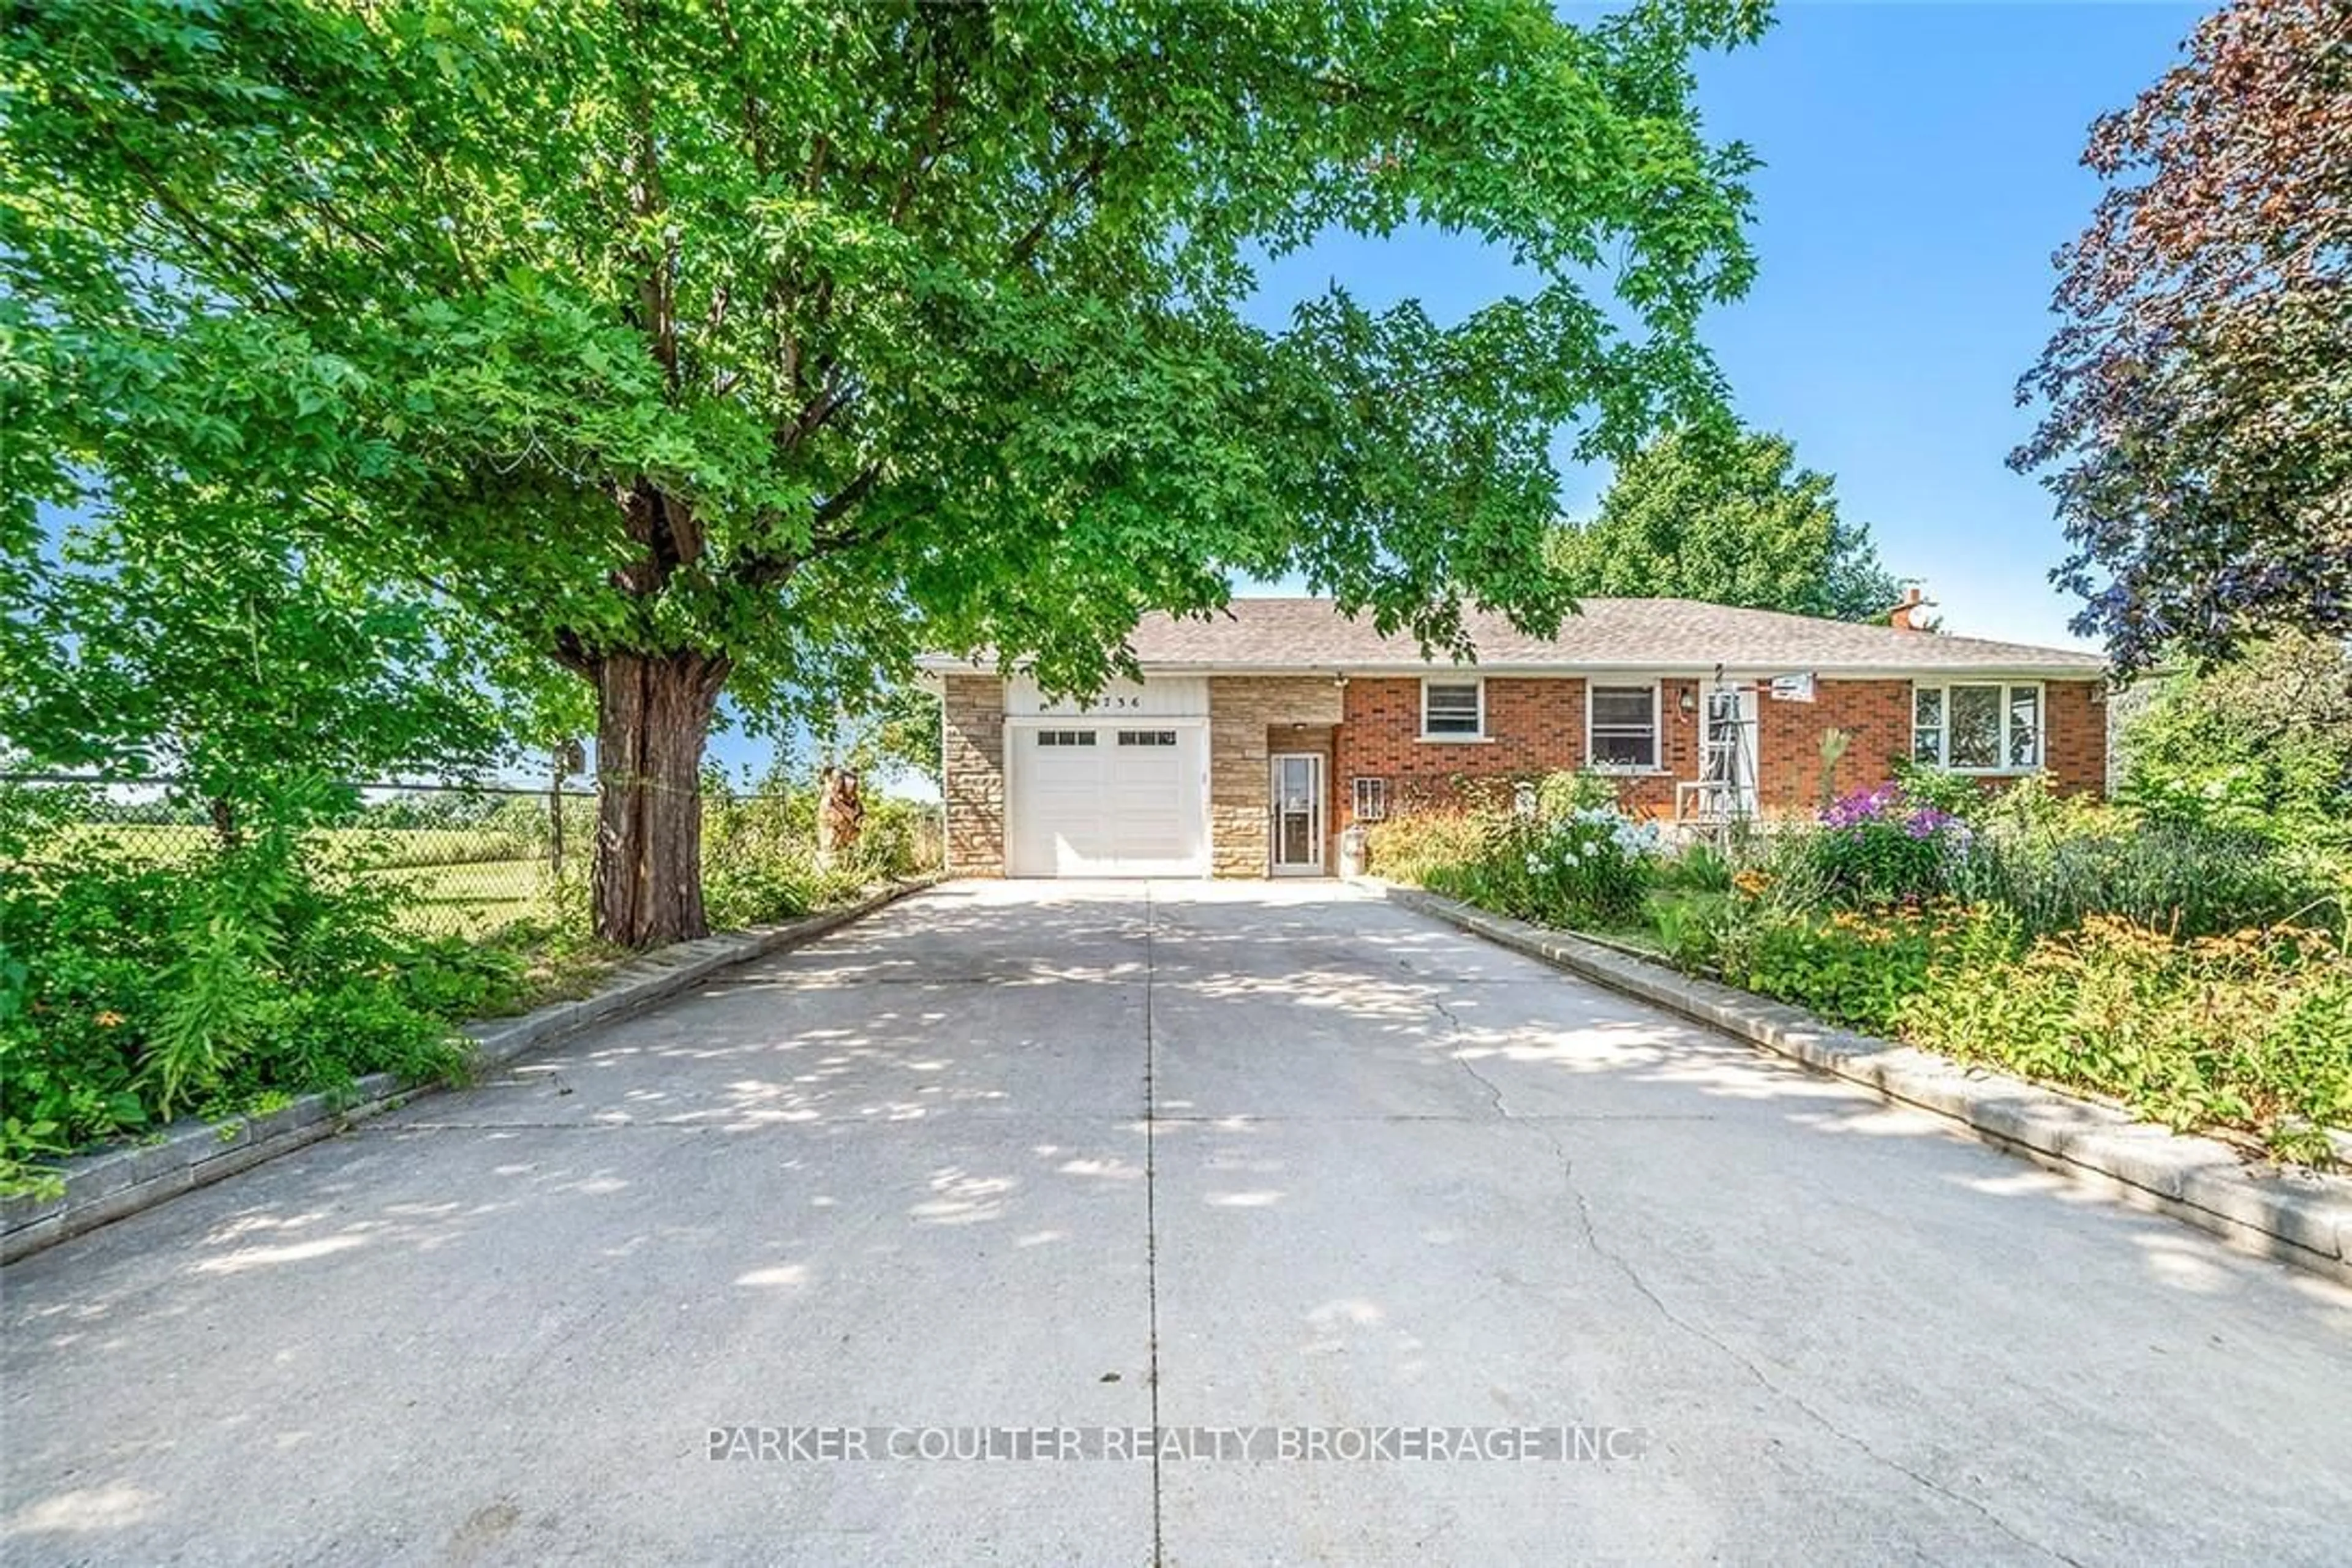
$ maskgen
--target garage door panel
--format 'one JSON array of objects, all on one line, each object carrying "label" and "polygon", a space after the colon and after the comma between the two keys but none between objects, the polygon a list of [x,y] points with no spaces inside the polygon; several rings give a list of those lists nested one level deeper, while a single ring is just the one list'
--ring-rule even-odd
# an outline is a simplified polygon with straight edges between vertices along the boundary
[{"label": "garage door panel", "polygon": [[[1034,730],[1013,730],[1013,765],[1008,771],[1008,836],[1013,874],[1035,876],[1204,875],[1208,869],[1201,726],[1160,724],[1052,727],[1056,739],[1047,742]],[[1093,744],[1074,743],[1080,733],[1092,733]]]}]

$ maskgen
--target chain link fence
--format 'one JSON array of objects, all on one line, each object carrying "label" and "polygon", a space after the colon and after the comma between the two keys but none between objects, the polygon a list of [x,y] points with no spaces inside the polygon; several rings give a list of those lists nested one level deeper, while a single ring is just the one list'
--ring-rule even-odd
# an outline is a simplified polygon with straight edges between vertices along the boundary
[{"label": "chain link fence", "polygon": [[[356,806],[303,832],[306,858],[322,877],[362,882],[387,892],[401,925],[424,935],[476,940],[528,921],[586,931],[597,827],[597,795],[590,788],[378,782],[358,784]],[[937,811],[910,802],[885,801],[868,815],[865,839],[845,865],[819,865],[814,792],[740,793],[709,787],[704,793],[704,880],[712,924],[720,929],[789,916],[847,879],[908,874],[935,867],[940,858]],[[203,802],[176,779],[116,783],[60,774],[0,775],[13,827],[0,855],[22,870],[67,872],[97,860],[161,869],[194,868],[252,829]]]}]

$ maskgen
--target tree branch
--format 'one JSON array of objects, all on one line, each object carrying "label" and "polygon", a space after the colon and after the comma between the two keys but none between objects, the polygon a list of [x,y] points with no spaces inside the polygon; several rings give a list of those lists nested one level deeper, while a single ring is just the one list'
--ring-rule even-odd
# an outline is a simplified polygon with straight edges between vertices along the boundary
[{"label": "tree branch", "polygon": [[869,463],[845,485],[815,508],[814,517],[815,531],[813,552],[823,552],[833,541],[821,531],[826,524],[837,520],[865,499],[879,478],[881,468],[880,463]]},{"label": "tree branch", "polygon": [[[184,204],[146,161],[119,138],[114,138],[114,147],[163,211],[175,221],[188,236],[229,258],[253,279],[266,307],[292,310],[295,301],[276,279],[273,268],[261,266],[260,259]],[[219,279],[206,280],[219,287]]]},{"label": "tree branch", "polygon": [[642,478],[628,488],[615,492],[630,540],[645,547],[645,555],[617,574],[616,584],[634,596],[646,597],[660,592],[678,567],[698,561],[705,549],[704,533],[690,502]]},{"label": "tree branch", "polygon": [[877,542],[887,533],[887,525],[828,531],[826,527],[852,510],[868,495],[882,473],[879,462],[866,465],[853,479],[814,509],[811,542],[798,552],[752,552],[740,554],[730,563],[726,575],[742,585],[756,588],[776,585],[789,579],[808,563]]},{"label": "tree branch", "polygon": [[824,391],[805,406],[791,425],[776,433],[775,447],[780,454],[791,454],[854,399],[856,388],[853,378],[842,377],[829,383]]},{"label": "tree branch", "polygon": [[569,627],[559,627],[552,635],[550,657],[561,667],[592,681],[595,679],[599,661],[590,650],[579,633]]},{"label": "tree branch", "polygon": [[[1008,256],[1013,266],[1026,266],[1055,220],[1065,216],[1099,176],[1114,149],[1097,146],[1087,163],[1079,169],[1047,203],[1045,210],[1028,229],[1016,240]],[[1121,143],[1118,151],[1132,143]]]},{"label": "tree branch", "polygon": [[[639,308],[656,360],[663,366],[667,386],[675,393],[680,385],[679,350],[675,310],[675,273],[678,256],[675,235],[664,233],[656,245],[650,230],[666,209],[652,121],[653,109],[649,89],[640,89],[634,106],[636,116],[634,150],[629,159],[632,180],[629,190],[632,213],[646,233],[640,237],[646,270],[638,282]],[[644,12],[633,6],[630,13],[632,31],[642,31]],[[640,39],[640,52],[651,57],[652,52]]]},{"label": "tree branch", "polygon": [[935,67],[932,107],[918,141],[917,149],[907,171],[902,175],[888,213],[888,221],[894,228],[900,226],[924,176],[928,174],[941,152],[940,136],[948,116],[957,101],[944,66]]},{"label": "tree branch", "polygon": [[[773,162],[767,144],[763,112],[756,93],[748,80],[740,83],[745,145],[755,173],[763,187],[773,170]],[[713,10],[730,58],[739,63],[745,62],[745,49],[726,0],[714,0]]]}]

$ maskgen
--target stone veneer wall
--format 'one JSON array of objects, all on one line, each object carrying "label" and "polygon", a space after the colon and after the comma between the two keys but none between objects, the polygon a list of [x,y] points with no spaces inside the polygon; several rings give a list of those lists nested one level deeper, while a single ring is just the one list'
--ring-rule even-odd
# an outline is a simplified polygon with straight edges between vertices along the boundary
[{"label": "stone veneer wall", "polygon": [[997,677],[950,675],[944,678],[943,724],[946,869],[951,875],[1002,876],[1005,870],[1004,705],[1003,681]]},{"label": "stone veneer wall", "polygon": [[[1210,824],[1213,875],[1223,878],[1261,878],[1269,871],[1269,755],[1294,724],[1318,729],[1341,722],[1343,695],[1328,676],[1307,677],[1212,677],[1209,681],[1210,732]],[[1328,742],[1327,735],[1303,737],[1296,749],[1313,752]]]}]

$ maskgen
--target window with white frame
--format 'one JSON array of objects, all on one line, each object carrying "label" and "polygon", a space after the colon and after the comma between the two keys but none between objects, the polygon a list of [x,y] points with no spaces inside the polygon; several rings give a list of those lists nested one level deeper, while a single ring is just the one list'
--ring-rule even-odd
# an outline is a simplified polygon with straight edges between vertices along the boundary
[{"label": "window with white frame", "polygon": [[2030,771],[2041,767],[2043,754],[2043,692],[2038,683],[1958,682],[1946,685],[1915,687],[1912,755],[1916,763],[1964,772]]},{"label": "window with white frame", "polygon": [[1427,738],[1473,739],[1484,736],[1483,681],[1477,679],[1455,680],[1424,679],[1422,689],[1422,734]]},{"label": "window with white frame", "polygon": [[1094,746],[1097,742],[1096,731],[1089,730],[1042,729],[1036,732],[1036,744],[1042,747],[1052,746]]},{"label": "window with white frame", "polygon": [[1591,686],[1588,695],[1588,760],[1594,768],[1624,771],[1650,771],[1659,767],[1658,733],[1658,688],[1654,683],[1638,686]]},{"label": "window with white frame", "polygon": [[1359,822],[1373,822],[1385,820],[1385,779],[1374,776],[1359,776],[1352,779],[1353,819]]},{"label": "window with white frame", "polygon": [[1160,747],[1173,747],[1177,742],[1176,731],[1170,730],[1122,730],[1118,732],[1118,744],[1123,747],[1152,746]]}]

